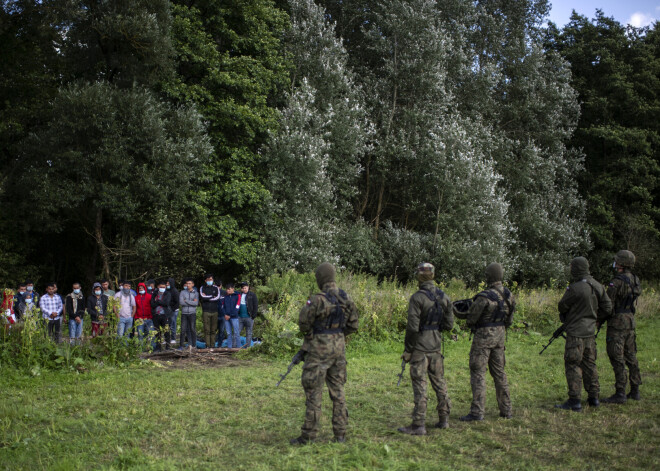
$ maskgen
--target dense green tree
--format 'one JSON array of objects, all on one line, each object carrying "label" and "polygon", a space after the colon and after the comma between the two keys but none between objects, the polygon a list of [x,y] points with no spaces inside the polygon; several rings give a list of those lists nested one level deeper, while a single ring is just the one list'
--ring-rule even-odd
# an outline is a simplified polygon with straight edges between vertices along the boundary
[{"label": "dense green tree", "polygon": [[660,156],[659,152],[660,138],[660,56],[657,25],[651,30],[626,27],[598,10],[593,21],[574,13],[569,23],[560,31],[551,26],[549,33],[549,46],[559,51],[571,65],[573,86],[578,92],[582,110],[578,126],[570,144],[584,152],[586,172],[582,175],[581,186],[588,203],[588,224],[594,243],[593,260],[603,276],[608,276],[603,268],[610,265],[613,253],[623,248],[630,249],[638,255],[640,273],[654,277],[660,276],[658,265],[660,258]]},{"label": "dense green tree", "polygon": [[209,225],[204,229],[204,244],[198,249],[206,254],[207,260],[218,268],[238,273],[253,269],[257,257],[263,250],[262,231],[269,194],[265,184],[268,163],[259,151],[271,132],[277,128],[279,114],[275,106],[279,96],[288,82],[288,63],[282,51],[281,38],[288,24],[288,16],[271,1],[260,0],[240,1],[193,0],[173,2],[173,43],[176,54],[176,72],[173,79],[163,83],[163,90],[171,100],[181,103],[194,103],[208,124],[208,133],[215,152],[211,161],[197,169],[202,175],[202,182],[193,197],[204,210]]}]

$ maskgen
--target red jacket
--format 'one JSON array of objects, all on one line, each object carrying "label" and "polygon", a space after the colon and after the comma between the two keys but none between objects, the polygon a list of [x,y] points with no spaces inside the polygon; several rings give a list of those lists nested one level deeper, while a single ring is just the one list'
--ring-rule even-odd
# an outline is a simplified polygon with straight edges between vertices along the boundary
[{"label": "red jacket", "polygon": [[[135,297],[136,307],[135,319],[152,319],[151,305],[151,301],[152,295],[146,292],[146,287],[145,283],[138,283],[138,293]],[[145,290],[145,294],[138,294],[141,288]]]}]

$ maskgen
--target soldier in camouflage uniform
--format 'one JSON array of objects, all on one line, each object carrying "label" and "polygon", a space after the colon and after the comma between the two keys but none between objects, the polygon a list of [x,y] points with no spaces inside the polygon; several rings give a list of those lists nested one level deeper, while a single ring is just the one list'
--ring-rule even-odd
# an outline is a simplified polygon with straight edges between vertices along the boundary
[{"label": "soldier in camouflage uniform", "polygon": [[434,266],[428,263],[421,263],[417,269],[416,276],[419,283],[419,290],[410,297],[403,360],[410,363],[410,375],[413,387],[415,405],[412,416],[412,425],[397,429],[401,432],[413,435],[426,435],[425,423],[427,404],[427,373],[437,397],[437,408],[439,420],[435,426],[442,429],[447,428],[450,405],[444,374],[442,350],[442,330],[452,330],[454,319],[450,299],[434,283]]},{"label": "soldier in camouflage uniform", "polygon": [[478,421],[483,420],[485,410],[486,392],[486,380],[485,376],[488,368],[494,381],[500,416],[507,419],[512,417],[512,409],[506,374],[504,370],[505,364],[505,351],[506,329],[511,325],[515,306],[515,300],[511,292],[502,286],[503,274],[503,267],[498,263],[490,263],[485,272],[488,288],[477,295],[467,313],[467,325],[474,333],[469,362],[473,398],[469,414],[460,418],[461,421]]},{"label": "soldier in camouflage uniform", "polygon": [[569,399],[565,402],[554,407],[578,412],[582,410],[581,401],[581,391],[583,383],[588,393],[588,402],[590,406],[595,407],[599,406],[599,386],[597,369],[596,365],[597,353],[595,338],[595,332],[597,321],[602,321],[611,311],[612,305],[604,287],[590,276],[588,261],[583,257],[577,257],[571,261],[570,270],[573,281],[567,288],[558,305],[560,320],[564,323],[566,330],[566,339],[564,359]]},{"label": "soldier in camouflage uniform", "polygon": [[[641,382],[641,376],[636,356],[635,311],[635,301],[641,293],[641,285],[638,277],[631,272],[635,262],[634,254],[626,249],[616,253],[614,266],[617,273],[616,277],[608,284],[607,293],[613,303],[613,310],[607,318],[608,325],[607,332],[607,352],[615,374],[615,394],[604,400],[602,402],[621,404],[628,399],[640,400],[639,386]],[[625,391],[628,380],[628,373],[625,366],[628,366],[631,388],[630,393],[626,396]]]},{"label": "soldier in camouflage uniform", "polygon": [[335,441],[344,443],[348,420],[348,414],[345,402],[344,389],[346,377],[345,336],[358,331],[358,315],[356,306],[347,293],[337,288],[335,281],[335,267],[329,263],[322,263],[316,270],[317,283],[322,292],[311,296],[299,314],[299,330],[306,335],[302,349],[305,353],[301,382],[306,396],[306,414],[300,437],[289,440],[291,444],[305,444],[316,438],[318,431],[318,425],[321,413],[323,387],[326,383],[333,406],[332,422]]}]

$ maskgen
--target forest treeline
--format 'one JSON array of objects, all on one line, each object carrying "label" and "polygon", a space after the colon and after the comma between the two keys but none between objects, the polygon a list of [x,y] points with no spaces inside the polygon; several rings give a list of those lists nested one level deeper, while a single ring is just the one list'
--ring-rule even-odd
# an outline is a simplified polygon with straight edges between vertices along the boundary
[{"label": "forest treeline", "polygon": [[573,255],[588,255],[595,272],[605,276],[614,252],[626,247],[637,254],[639,276],[660,279],[660,163],[660,38],[657,28],[625,27],[598,10],[592,20],[575,14],[563,28],[546,23],[550,6],[547,1],[313,0],[41,0],[2,0],[0,24],[0,286],[26,279],[89,282],[97,277],[135,279],[157,276],[198,276],[208,270],[225,277],[245,276],[257,279],[290,269],[306,272],[327,259],[351,270],[405,280],[421,260],[436,264],[439,279],[458,277],[469,283],[479,280],[487,263],[500,260],[510,278],[532,285],[565,281],[567,263]]}]

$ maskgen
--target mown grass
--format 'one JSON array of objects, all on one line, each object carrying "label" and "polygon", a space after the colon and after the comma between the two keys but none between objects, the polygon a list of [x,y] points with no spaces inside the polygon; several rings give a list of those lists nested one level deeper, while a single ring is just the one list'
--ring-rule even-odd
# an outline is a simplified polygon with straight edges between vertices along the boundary
[{"label": "mown grass", "polygon": [[[330,400],[325,398],[319,442],[305,447],[288,446],[288,439],[298,435],[304,412],[304,397],[300,384],[300,370],[298,366],[278,389],[274,387],[279,374],[286,369],[287,360],[264,355],[233,361],[221,368],[193,368],[157,367],[153,363],[97,368],[83,374],[43,371],[37,378],[6,368],[0,374],[4,401],[0,405],[0,467],[7,469],[381,469],[659,469],[660,420],[658,363],[660,328],[656,307],[652,314],[641,313],[638,324],[639,359],[643,377],[642,401],[576,413],[554,410],[553,405],[565,399],[566,387],[563,370],[563,340],[558,340],[541,356],[537,353],[548,337],[521,328],[508,334],[507,367],[514,410],[513,420],[499,419],[490,378],[485,421],[466,425],[457,419],[468,411],[471,397],[468,365],[469,339],[462,335],[446,343],[446,377],[452,404],[449,430],[434,430],[436,400],[431,393],[427,422],[430,432],[427,437],[410,437],[396,433],[396,427],[409,423],[413,404],[409,376],[396,388],[401,344],[386,340],[371,343],[358,339],[349,345],[349,380],[345,388],[351,421],[347,444],[331,443]],[[600,333],[598,362],[603,397],[613,392],[613,375],[605,351],[605,336]]]}]

